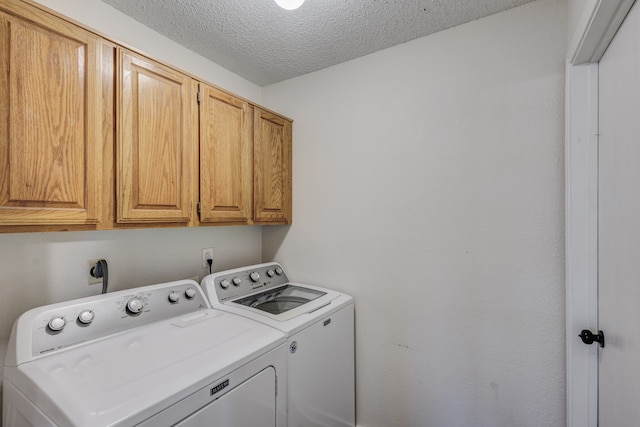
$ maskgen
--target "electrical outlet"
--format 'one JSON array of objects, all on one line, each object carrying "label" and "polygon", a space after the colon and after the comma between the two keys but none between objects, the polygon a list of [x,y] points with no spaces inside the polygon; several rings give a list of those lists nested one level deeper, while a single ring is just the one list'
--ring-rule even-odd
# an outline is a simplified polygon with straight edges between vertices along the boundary
[{"label": "electrical outlet", "polygon": [[103,279],[94,277],[90,274],[91,270],[96,264],[100,259],[101,258],[97,259],[91,259],[87,261],[86,275],[88,284],[89,285],[101,283]]},{"label": "electrical outlet", "polygon": [[206,261],[209,259],[213,260],[213,248],[206,248],[202,249],[202,268],[208,268],[209,266],[208,262]]}]

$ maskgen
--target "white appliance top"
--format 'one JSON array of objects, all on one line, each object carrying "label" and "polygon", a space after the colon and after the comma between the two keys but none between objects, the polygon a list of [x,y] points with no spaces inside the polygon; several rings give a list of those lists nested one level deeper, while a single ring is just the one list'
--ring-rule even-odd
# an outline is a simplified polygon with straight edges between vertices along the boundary
[{"label": "white appliance top", "polygon": [[353,303],[352,297],[343,293],[312,285],[289,282],[289,278],[279,263],[264,263],[210,274],[203,279],[201,285],[210,302],[214,308],[248,317],[291,334],[307,326],[319,316],[328,314],[342,307],[346,304]]},{"label": "white appliance top", "polygon": [[[192,281],[180,281],[111,293],[33,309],[20,317],[14,325],[4,370],[5,380],[10,381],[55,422],[60,425],[95,426],[129,425],[139,423],[153,414],[217,380],[284,341],[284,335],[276,330],[241,317],[211,309],[197,284]],[[63,324],[62,330],[54,331]]]}]

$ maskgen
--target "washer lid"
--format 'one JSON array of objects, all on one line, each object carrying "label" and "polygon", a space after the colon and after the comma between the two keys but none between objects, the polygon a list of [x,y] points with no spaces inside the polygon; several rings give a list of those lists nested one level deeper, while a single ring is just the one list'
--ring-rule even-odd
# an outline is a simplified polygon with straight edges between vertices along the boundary
[{"label": "washer lid", "polygon": [[140,422],[162,409],[178,401],[209,382],[228,373],[284,341],[284,334],[266,326],[235,315],[209,309],[197,314],[192,314],[140,327],[85,345],[75,347],[14,367],[5,367],[4,376],[58,425],[93,426],[132,425]]},{"label": "washer lid", "polygon": [[235,303],[257,309],[276,315],[281,314],[314,300],[327,294],[326,292],[289,284],[276,288],[272,288],[268,290],[234,301]]}]

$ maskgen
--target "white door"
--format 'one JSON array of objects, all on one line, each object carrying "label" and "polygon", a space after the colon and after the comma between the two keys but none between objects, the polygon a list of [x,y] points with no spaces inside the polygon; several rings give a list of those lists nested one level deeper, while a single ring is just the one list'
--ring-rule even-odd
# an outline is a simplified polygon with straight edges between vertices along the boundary
[{"label": "white door", "polygon": [[598,384],[598,426],[603,427],[640,426],[640,182],[640,5],[636,2],[601,59],[599,66],[599,120],[598,247],[598,324],[605,337],[605,346],[599,350]]}]

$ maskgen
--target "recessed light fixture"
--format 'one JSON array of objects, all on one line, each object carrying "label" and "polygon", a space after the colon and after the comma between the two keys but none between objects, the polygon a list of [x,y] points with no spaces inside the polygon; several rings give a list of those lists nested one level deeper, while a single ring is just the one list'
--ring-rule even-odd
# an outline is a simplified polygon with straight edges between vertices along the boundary
[{"label": "recessed light fixture", "polygon": [[304,0],[275,0],[276,3],[282,8],[288,10],[293,10],[299,8],[304,2]]}]

